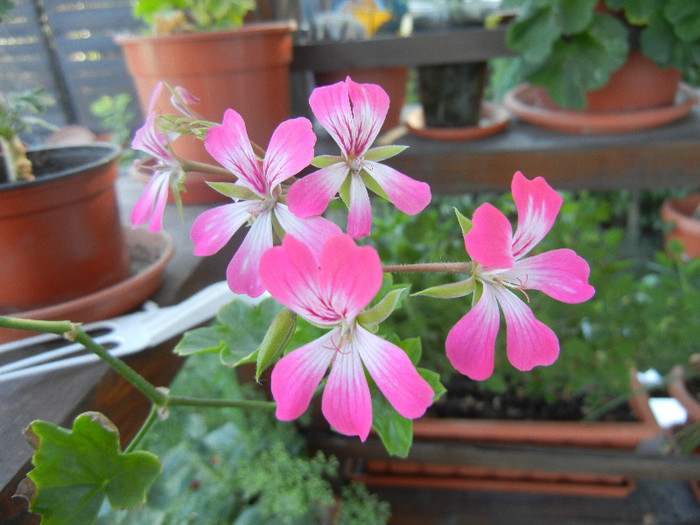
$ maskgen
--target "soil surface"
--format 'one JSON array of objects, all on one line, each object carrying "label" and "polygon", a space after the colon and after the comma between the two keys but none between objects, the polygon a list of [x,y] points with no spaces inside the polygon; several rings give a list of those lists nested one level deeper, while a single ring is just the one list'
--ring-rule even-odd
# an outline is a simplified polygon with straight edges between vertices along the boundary
[{"label": "soil surface", "polygon": [[[460,375],[453,375],[444,382],[447,392],[430,408],[430,415],[437,417],[476,418],[488,419],[577,421],[584,419],[591,410],[585,396],[562,396],[554,402],[529,396],[522,387],[509,386],[505,393],[496,393],[485,390],[479,383]],[[623,405],[604,414],[601,420],[629,421],[635,419],[627,405]]]}]

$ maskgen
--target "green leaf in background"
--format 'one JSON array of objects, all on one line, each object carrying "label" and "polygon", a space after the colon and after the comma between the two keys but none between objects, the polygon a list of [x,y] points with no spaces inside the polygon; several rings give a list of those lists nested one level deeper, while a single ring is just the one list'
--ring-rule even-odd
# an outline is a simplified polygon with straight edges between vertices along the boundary
[{"label": "green leaf in background", "polygon": [[385,448],[390,455],[404,458],[408,455],[413,439],[413,424],[412,420],[405,418],[398,413],[373,383],[371,386],[371,393],[373,418],[372,427],[380,438]]},{"label": "green leaf in background", "polygon": [[521,53],[523,60],[529,63],[540,64],[549,54],[555,41],[560,38],[561,32],[553,9],[549,5],[536,10],[527,18],[515,21],[509,26],[506,37],[508,46],[512,49]]},{"label": "green leaf in background", "polygon": [[147,452],[141,451],[121,453],[118,430],[106,417],[99,413],[89,412],[76,417],[71,431],[44,421],[34,421],[25,432],[36,449],[33,459],[34,468],[20,486],[20,493],[30,501],[30,511],[42,515],[42,525],[90,524],[95,522],[99,510],[106,497],[113,508],[133,508],[146,502],[146,491],[159,475],[161,468],[158,458]]},{"label": "green leaf in background", "polygon": [[558,18],[563,35],[570,35],[579,33],[585,30],[591,22],[593,17],[593,9],[599,0],[578,0],[573,2],[569,1],[564,1],[559,4],[559,14]]},{"label": "green leaf in background", "polygon": [[175,348],[175,352],[180,355],[188,355],[200,353],[209,353],[218,351],[224,364],[231,367],[254,361],[256,357],[256,352],[264,340],[268,328],[283,307],[273,299],[269,298],[264,300],[258,305],[254,306],[244,301],[236,299],[221,309],[218,314],[216,320],[211,326],[197,329],[186,332],[182,339]]},{"label": "green leaf in background", "polygon": [[417,370],[420,375],[430,386],[434,392],[433,402],[436,402],[446,391],[446,389],[440,380],[440,374],[434,371],[418,367]]},{"label": "green leaf in background", "polygon": [[696,2],[689,2],[686,0],[670,0],[665,3],[664,12],[665,17],[674,25],[676,36],[684,42],[689,43],[700,39],[700,3]]}]

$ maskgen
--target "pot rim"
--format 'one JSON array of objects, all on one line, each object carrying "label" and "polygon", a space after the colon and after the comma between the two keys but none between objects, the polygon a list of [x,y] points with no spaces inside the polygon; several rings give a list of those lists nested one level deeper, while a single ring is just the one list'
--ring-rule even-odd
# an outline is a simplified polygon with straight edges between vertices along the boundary
[{"label": "pot rim", "polygon": [[82,150],[101,150],[105,152],[93,160],[87,161],[76,166],[70,167],[30,181],[21,181],[13,183],[5,182],[0,182],[0,193],[30,187],[42,185],[55,180],[75,174],[77,172],[83,172],[104,166],[115,160],[121,153],[122,147],[110,142],[94,142],[86,144],[63,146],[55,146],[31,148],[26,151],[30,158],[32,154],[51,151]]}]

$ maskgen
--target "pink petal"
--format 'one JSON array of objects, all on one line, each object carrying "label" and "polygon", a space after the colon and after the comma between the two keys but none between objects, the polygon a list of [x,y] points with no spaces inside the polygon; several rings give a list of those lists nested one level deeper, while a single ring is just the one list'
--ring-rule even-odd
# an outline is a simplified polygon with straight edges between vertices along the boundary
[{"label": "pink petal", "polygon": [[311,122],[305,118],[302,117],[283,121],[275,130],[272,136],[263,161],[263,171],[267,180],[269,187],[273,188],[296,174],[309,165],[314,156],[314,148],[316,137],[312,130]]},{"label": "pink petal", "polygon": [[244,201],[236,203],[228,204],[210,209],[199,215],[195,220],[191,229],[190,236],[195,246],[194,255],[207,256],[215,253],[225,246],[235,233],[250,217],[249,209],[257,204],[255,201]]},{"label": "pink petal", "polygon": [[293,183],[289,189],[287,197],[287,203],[291,212],[298,217],[306,217],[322,214],[326,209],[333,198],[338,192],[349,172],[348,166],[344,163],[337,163],[307,175]]},{"label": "pink petal", "polygon": [[326,241],[332,237],[342,234],[342,230],[334,223],[322,217],[315,217],[299,218],[292,214],[286,206],[278,203],[275,207],[274,214],[285,233],[291,235],[308,246],[316,259],[317,263],[320,264],[322,251]]},{"label": "pink petal", "polygon": [[[365,442],[371,428],[372,420],[372,409],[369,389],[359,354],[349,345],[342,345],[337,352],[322,396],[322,411],[329,424],[339,433],[350,436],[357,435]],[[339,331],[336,329],[335,333],[339,336]]]},{"label": "pink petal", "polygon": [[234,293],[244,294],[254,297],[258,297],[266,290],[260,277],[259,268],[262,255],[273,246],[272,225],[271,212],[265,212],[258,216],[249,230],[245,238],[229,263],[226,274],[229,287]]},{"label": "pink petal", "polygon": [[596,291],[588,282],[590,269],[586,261],[570,249],[558,249],[516,261],[513,268],[504,275],[511,281],[526,289],[536,289],[542,291],[553,298],[566,303],[579,303],[590,299]]},{"label": "pink petal", "polygon": [[332,85],[319,87],[314,89],[309,98],[309,104],[315,116],[339,146],[346,156],[353,151],[353,120],[347,86],[345,82],[340,82]]},{"label": "pink petal", "polygon": [[[149,113],[143,126],[135,132],[131,145],[132,148],[144,152],[166,164],[177,165],[169,151],[166,148],[167,140],[155,125],[156,113]],[[177,134],[170,138],[173,139],[177,138]]]},{"label": "pink petal", "polygon": [[336,324],[341,317],[322,302],[319,284],[319,266],[307,245],[288,234],[284,238],[281,246],[273,247],[262,256],[259,267],[261,280],[268,291],[277,301],[308,320],[318,324]]},{"label": "pink petal", "polygon": [[465,236],[465,242],[466,250],[473,260],[482,265],[489,268],[504,269],[512,267],[513,263],[512,246],[512,228],[507,218],[497,209],[489,203],[484,203],[475,210],[472,220],[472,228]]},{"label": "pink petal", "polygon": [[222,125],[209,128],[204,142],[205,148],[210,155],[239,179],[239,183],[244,185],[264,197],[267,192],[266,182],[262,172],[262,163],[256,158],[249,140],[243,119],[238,113],[231,109],[227,109],[224,114]]},{"label": "pink petal", "polygon": [[461,318],[449,332],[446,341],[446,353],[453,367],[461,373],[474,380],[485,380],[493,374],[494,365],[495,343],[500,323],[500,315],[497,302],[487,284],[480,299],[465,316]]},{"label": "pink petal", "polygon": [[369,235],[371,227],[372,213],[369,196],[365,185],[359,174],[351,173],[350,194],[350,206],[348,218],[347,232],[354,238],[358,238]]},{"label": "pink petal", "polygon": [[362,84],[353,82],[349,76],[346,81],[351,102],[354,119],[355,143],[353,151],[358,158],[367,151],[380,131],[386,117],[390,104],[390,100],[387,94],[381,86],[373,84]]},{"label": "pink petal", "polygon": [[155,107],[162,91],[164,85],[162,81],[158,81],[151,95],[149,102],[148,109],[148,113],[155,111]]},{"label": "pink petal", "polygon": [[559,342],[553,331],[543,323],[537,320],[529,307],[511,292],[501,287],[493,287],[505,318],[507,330],[507,352],[508,358],[512,365],[519,370],[524,371],[530,370],[536,366],[544,366],[551,365],[557,358],[559,354]]},{"label": "pink petal", "polygon": [[161,172],[153,175],[145,187],[143,193],[134,205],[130,218],[132,223],[133,229],[151,220],[148,229],[151,233],[159,232],[162,228],[162,220],[167,200],[169,185],[169,174],[166,172]]},{"label": "pink petal", "polygon": [[277,404],[276,415],[279,420],[288,421],[295,419],[305,412],[332,359],[337,353],[331,341],[338,336],[337,329],[299,348],[284,356],[275,366],[271,375],[271,389],[273,397]]},{"label": "pink petal", "polygon": [[324,303],[347,320],[354,319],[357,314],[368,305],[378,292],[383,280],[383,273],[379,257],[375,249],[369,246],[357,247],[352,238],[346,235],[340,235],[332,238],[327,241],[323,250],[319,280],[319,287]]},{"label": "pink petal", "polygon": [[365,161],[366,171],[379,185],[386,193],[392,203],[402,212],[410,215],[414,215],[422,211],[431,201],[431,192],[430,187],[427,183],[415,180],[386,165],[377,162]]},{"label": "pink petal", "polygon": [[354,334],[354,346],[358,351],[367,370],[381,391],[398,413],[407,418],[412,419],[421,417],[432,403],[434,392],[428,383],[420,376],[404,351],[391,343],[372,334],[358,325]]},{"label": "pink petal", "polygon": [[512,250],[515,258],[519,258],[527,253],[544,238],[551,228],[562,205],[563,198],[552,189],[541,176],[531,181],[527,179],[519,171],[514,174],[512,185],[512,192],[518,213],[518,225],[515,233]]}]

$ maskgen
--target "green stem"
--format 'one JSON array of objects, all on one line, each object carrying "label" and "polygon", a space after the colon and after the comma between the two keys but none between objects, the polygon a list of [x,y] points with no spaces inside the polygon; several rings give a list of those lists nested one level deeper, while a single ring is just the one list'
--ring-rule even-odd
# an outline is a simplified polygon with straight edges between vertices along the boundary
[{"label": "green stem", "polygon": [[234,181],[237,180],[236,176],[226,169],[217,165],[185,159],[178,159],[182,167],[185,172],[193,171],[209,173],[230,178]]},{"label": "green stem", "polygon": [[177,396],[170,396],[167,402],[168,406],[187,406],[204,407],[227,408],[261,409],[264,410],[275,410],[276,403],[268,401],[251,400],[241,399],[219,399],[193,398]]},{"label": "green stem", "polygon": [[383,267],[384,274],[385,273],[437,272],[446,273],[471,273],[472,269],[472,264],[467,262],[462,263],[425,263],[398,265],[388,265]]},{"label": "green stem", "polygon": [[158,412],[158,407],[153,404],[147,418],[137,433],[129,444],[126,448],[124,452],[127,453],[132,451],[136,449],[153,424],[157,420]]}]

